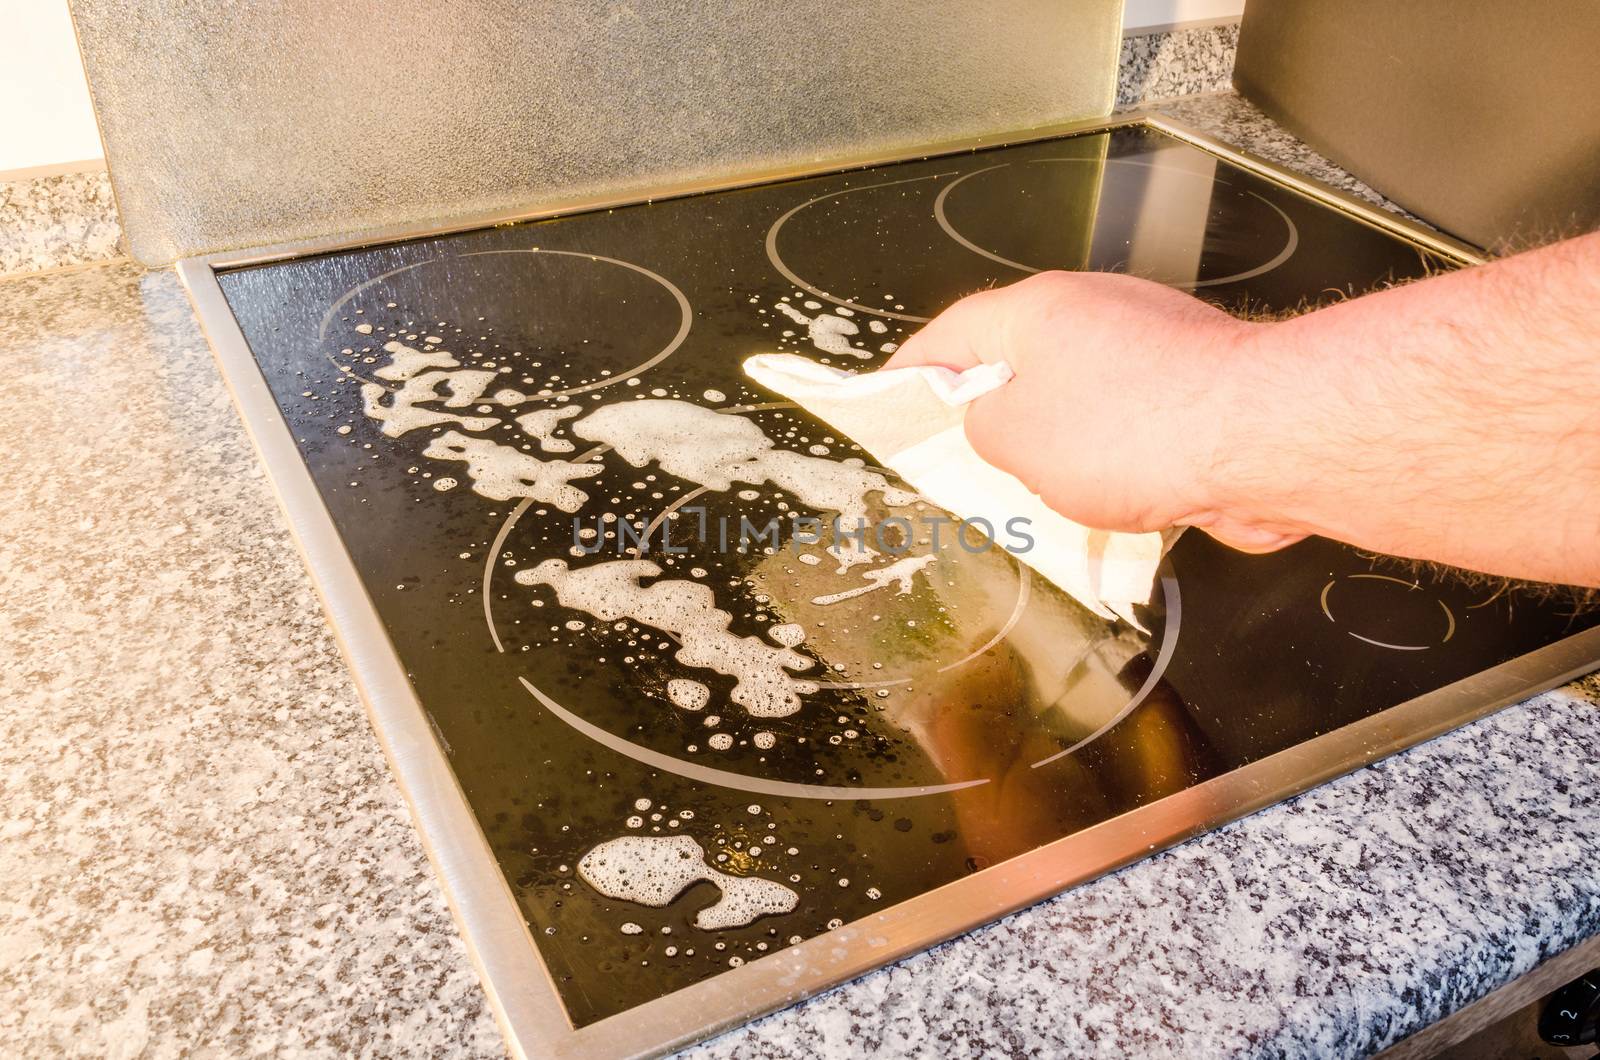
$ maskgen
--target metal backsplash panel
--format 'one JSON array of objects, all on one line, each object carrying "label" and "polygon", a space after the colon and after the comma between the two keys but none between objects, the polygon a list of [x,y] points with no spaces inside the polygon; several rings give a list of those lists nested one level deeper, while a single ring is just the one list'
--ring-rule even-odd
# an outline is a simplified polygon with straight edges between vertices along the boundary
[{"label": "metal backsplash panel", "polygon": [[1239,91],[1299,137],[1403,207],[1457,237],[1498,252],[1600,228],[1600,4],[1590,0],[1552,0],[1542,3],[1462,3],[1458,0],[1345,0],[1250,0],[1242,22],[1234,78]]},{"label": "metal backsplash panel", "polygon": [[633,3],[465,0],[431,4],[290,0],[269,4],[196,5],[182,0],[73,0],[71,4],[131,253],[149,265],[207,252],[628,194],[690,179],[715,179],[1108,113],[1113,100],[1122,0],[1011,0],[981,4],[927,4],[912,0],[797,0],[783,4],[714,0]]}]

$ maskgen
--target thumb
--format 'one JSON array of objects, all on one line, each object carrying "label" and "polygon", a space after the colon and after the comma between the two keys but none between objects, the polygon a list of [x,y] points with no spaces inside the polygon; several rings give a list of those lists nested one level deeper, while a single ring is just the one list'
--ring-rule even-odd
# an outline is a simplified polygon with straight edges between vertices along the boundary
[{"label": "thumb", "polygon": [[984,356],[995,332],[997,309],[993,291],[985,291],[962,299],[941,313],[903,343],[881,370],[889,370],[928,365],[942,366],[960,372],[994,358]]}]

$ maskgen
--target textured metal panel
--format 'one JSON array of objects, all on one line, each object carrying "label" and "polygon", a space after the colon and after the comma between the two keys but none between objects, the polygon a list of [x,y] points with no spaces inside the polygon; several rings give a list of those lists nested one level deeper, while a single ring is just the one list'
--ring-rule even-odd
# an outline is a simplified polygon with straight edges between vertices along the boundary
[{"label": "textured metal panel", "polygon": [[1120,33],[1121,0],[1005,0],[981,4],[928,4],[913,0],[797,0],[783,4],[733,0],[653,0],[649,2],[461,0],[435,4],[286,0],[276,3],[195,4],[182,0],[72,0],[73,12],[131,252],[148,265],[213,251],[538,206],[575,198],[620,196],[691,179],[726,179],[769,168],[843,160],[917,144],[1106,114],[1111,108]]},{"label": "textured metal panel", "polygon": [[1233,78],[1241,93],[1324,154],[1405,208],[1461,238],[1491,249],[1516,248],[1600,227],[1600,2],[1592,0],[1550,0],[1544,3],[1462,3],[1458,0],[1351,0],[1333,5],[1322,0],[1250,0],[1244,16]]}]

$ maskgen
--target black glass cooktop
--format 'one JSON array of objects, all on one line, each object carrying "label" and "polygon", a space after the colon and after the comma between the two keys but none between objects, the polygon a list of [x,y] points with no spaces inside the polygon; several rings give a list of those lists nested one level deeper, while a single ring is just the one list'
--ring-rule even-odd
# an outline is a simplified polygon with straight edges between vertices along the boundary
[{"label": "black glass cooktop", "polygon": [[761,957],[1589,627],[1562,606],[1314,540],[1272,556],[1243,557],[1193,532],[1178,541],[1141,628],[1093,615],[999,550],[976,552],[912,535],[906,556],[843,554],[834,538],[746,542],[717,529],[850,511],[872,519],[928,512],[845,439],[746,382],[738,367],[749,354],[786,350],[856,370],[879,366],[900,339],[961,295],[1048,268],[1122,270],[1153,278],[1237,309],[1280,310],[1415,277],[1440,266],[1410,244],[1157,131],[1130,128],[227,271],[219,281],[527,920],[574,1023],[583,1025]]}]

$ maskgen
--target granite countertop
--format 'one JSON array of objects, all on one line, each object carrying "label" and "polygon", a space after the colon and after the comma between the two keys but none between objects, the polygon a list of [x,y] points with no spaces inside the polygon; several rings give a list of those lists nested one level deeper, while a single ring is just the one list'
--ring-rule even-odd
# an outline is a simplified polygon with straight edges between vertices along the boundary
[{"label": "granite countertop", "polygon": [[[0,282],[0,392],[7,400],[0,626],[0,1045],[7,1054],[313,1053],[502,1055],[504,1044],[289,535],[175,276],[117,263]],[[1400,1039],[1600,930],[1600,866],[1592,826],[1600,809],[1600,710],[1594,681],[1537,698],[694,1049],[694,1056],[1021,1054],[1359,1056]],[[1160,108],[1243,146],[1372,197],[1237,100],[1224,95]]]}]

